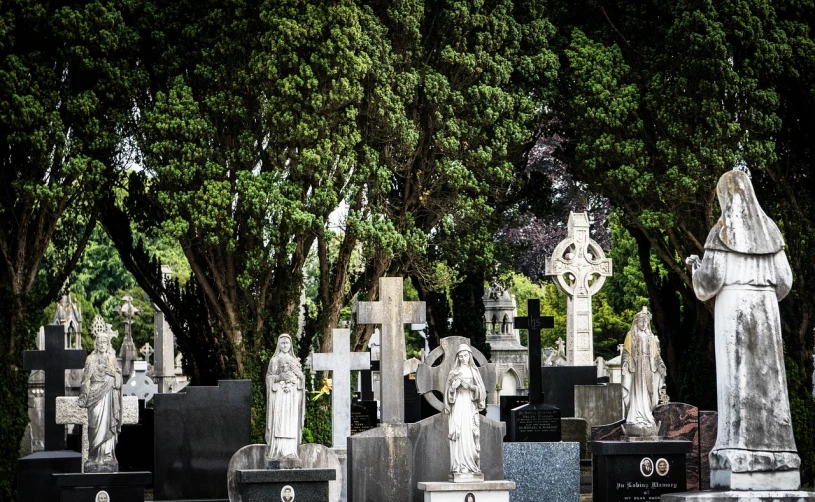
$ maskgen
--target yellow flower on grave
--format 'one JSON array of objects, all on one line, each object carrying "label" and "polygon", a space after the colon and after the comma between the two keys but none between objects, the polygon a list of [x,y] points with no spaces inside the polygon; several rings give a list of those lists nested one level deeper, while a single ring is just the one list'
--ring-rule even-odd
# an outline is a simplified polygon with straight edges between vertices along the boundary
[{"label": "yellow flower on grave", "polygon": [[318,391],[312,391],[312,393],[318,394],[311,399],[314,401],[324,395],[331,393],[332,389],[332,380],[333,379],[329,378],[324,379],[322,388]]}]

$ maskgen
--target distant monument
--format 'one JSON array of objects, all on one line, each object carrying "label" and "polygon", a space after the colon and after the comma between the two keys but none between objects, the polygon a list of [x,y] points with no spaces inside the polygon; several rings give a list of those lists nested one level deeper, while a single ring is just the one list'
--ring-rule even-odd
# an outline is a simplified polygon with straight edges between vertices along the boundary
[{"label": "distant monument", "polygon": [[528,371],[528,357],[527,348],[521,345],[519,331],[513,327],[513,320],[517,315],[516,301],[514,295],[497,283],[487,288],[483,297],[487,327],[487,341],[491,348],[491,362],[495,364],[497,371],[497,381],[500,386],[499,395],[515,395],[522,394],[527,389]]},{"label": "distant monument", "polygon": [[267,397],[267,412],[266,441],[268,446],[267,455],[267,469],[288,469],[301,467],[301,462],[298,456],[298,448],[301,442],[305,415],[305,378],[300,362],[293,350],[291,335],[281,334],[278,339],[276,350],[270,361],[266,375]]},{"label": "distant monument", "polygon": [[660,354],[659,341],[650,329],[651,315],[644,305],[642,310],[634,316],[632,327],[625,339],[622,357],[622,371],[624,410],[626,421],[624,428],[626,435],[630,437],[657,437],[659,432],[659,425],[655,421],[652,411],[657,405],[666,373],[666,368]]}]

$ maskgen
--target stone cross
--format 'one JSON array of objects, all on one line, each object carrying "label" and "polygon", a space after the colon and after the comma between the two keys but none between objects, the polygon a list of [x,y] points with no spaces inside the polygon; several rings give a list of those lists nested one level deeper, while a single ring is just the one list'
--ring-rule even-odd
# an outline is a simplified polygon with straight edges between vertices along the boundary
[{"label": "stone cross", "polygon": [[541,346],[540,335],[541,329],[550,329],[554,327],[554,318],[550,316],[540,316],[540,299],[527,299],[527,317],[514,317],[514,329],[526,329],[528,333],[529,388],[528,392],[530,404],[542,403],[543,401],[541,381],[542,377],[541,365]]},{"label": "stone cross", "polygon": [[312,353],[312,368],[316,371],[332,371],[332,447],[337,448],[346,448],[347,440],[351,433],[351,386],[350,371],[355,370],[370,370],[370,352],[350,352],[350,329],[332,329],[333,353]]},{"label": "stone cross", "polygon": [[154,382],[147,374],[147,361],[134,361],[134,376],[129,379],[122,385],[122,392],[123,396],[134,396],[141,400],[143,400],[147,403],[152,400],[154,396],[158,391],[158,387]]},{"label": "stone cross", "polygon": [[[75,396],[69,397],[58,397],[56,400],[56,423],[62,426],[70,424],[77,425],[82,425],[82,468],[84,473],[84,465],[88,458],[89,447],[88,432],[88,409],[80,407],[78,403],[79,398]],[[138,398],[131,396],[122,396],[122,408],[123,424],[137,424],[139,415]]]},{"label": "stone cross", "polygon": [[139,352],[145,357],[145,362],[147,362],[147,364],[150,364],[150,358],[154,352],[154,349],[150,346],[149,341],[142,346],[142,347]]},{"label": "stone cross", "polygon": [[404,423],[404,394],[403,365],[406,358],[406,349],[404,335],[404,324],[419,323],[426,323],[426,302],[412,302],[403,300],[403,279],[399,277],[380,278],[379,301],[373,302],[358,302],[357,324],[381,324],[381,367],[380,372],[381,394],[381,420],[383,424]]},{"label": "stone cross", "polygon": [[[426,401],[439,411],[443,411],[443,404],[431,391],[437,391],[444,396],[446,380],[450,371],[454,367],[456,360],[456,352],[459,346],[463,344],[470,345],[475,363],[476,362],[487,393],[486,400],[490,402],[495,391],[497,376],[495,364],[489,363],[485,356],[477,349],[471,346],[469,338],[457,336],[450,336],[441,339],[440,346],[436,348],[427,355],[424,362],[418,367],[416,377],[416,385],[418,393],[424,396]],[[432,365],[443,356],[443,358],[438,366]]]},{"label": "stone cross", "polygon": [[607,277],[612,275],[612,261],[606,258],[601,248],[589,235],[589,222],[587,212],[578,213],[571,212],[568,222],[568,236],[555,247],[552,257],[546,259],[545,274],[552,277],[557,287],[567,295],[567,361],[569,365],[587,366],[593,365],[592,296],[598,292]]},{"label": "stone cross", "polygon": [[56,398],[65,394],[65,369],[83,369],[88,352],[82,349],[65,349],[65,333],[62,325],[47,325],[45,329],[45,350],[26,350],[23,354],[23,364],[25,370],[44,370],[45,378],[44,391],[45,395],[44,426],[44,450],[49,451],[65,450],[66,446],[65,437],[65,427],[56,423]]},{"label": "stone cross", "polygon": [[[154,303],[154,335],[155,357],[154,362],[153,375],[158,386],[158,392],[165,393],[177,392],[177,385],[174,356],[175,358],[174,336],[164,313]],[[172,275],[171,267],[167,265],[161,265],[162,282],[166,286]]]},{"label": "stone cross", "polygon": [[133,363],[137,358],[135,345],[132,338],[132,327],[133,317],[140,314],[142,309],[132,304],[133,298],[129,295],[125,295],[122,299],[124,303],[115,308],[115,312],[124,317],[125,333],[119,355],[122,361],[122,374],[124,378],[130,377],[133,373]]}]

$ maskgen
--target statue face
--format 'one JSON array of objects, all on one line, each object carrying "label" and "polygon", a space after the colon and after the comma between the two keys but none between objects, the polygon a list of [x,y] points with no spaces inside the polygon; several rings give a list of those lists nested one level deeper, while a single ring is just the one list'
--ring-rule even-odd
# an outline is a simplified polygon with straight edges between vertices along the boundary
[{"label": "statue face", "polygon": [[96,343],[95,345],[97,350],[101,353],[106,353],[108,350],[109,346],[109,342],[107,339],[103,338],[97,338]]},{"label": "statue face", "polygon": [[643,317],[641,317],[637,319],[636,324],[637,328],[643,331],[647,330],[649,324],[647,318]]},{"label": "statue face", "polygon": [[283,352],[287,352],[288,353],[291,349],[291,342],[289,338],[288,337],[284,337],[280,339],[279,344],[280,347]]},{"label": "statue face", "polygon": [[467,350],[462,350],[462,351],[458,353],[458,359],[461,364],[464,365],[469,363],[470,355],[470,354]]}]

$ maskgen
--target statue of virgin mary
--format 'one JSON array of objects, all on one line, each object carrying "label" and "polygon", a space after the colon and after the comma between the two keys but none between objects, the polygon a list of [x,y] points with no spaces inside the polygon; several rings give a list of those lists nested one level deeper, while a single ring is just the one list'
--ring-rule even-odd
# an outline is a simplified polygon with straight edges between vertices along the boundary
[{"label": "statue of virgin mary", "polygon": [[450,446],[450,458],[451,462],[450,481],[461,482],[483,480],[483,475],[480,468],[480,417],[479,412],[485,408],[486,390],[480,374],[474,362],[470,345],[461,344],[456,353],[455,365],[448,375],[445,385],[444,413],[449,415],[448,437]]},{"label": "statue of virgin mary", "polygon": [[301,443],[305,412],[304,376],[300,362],[293,351],[291,337],[287,334],[281,334],[277,342],[276,350],[269,363],[266,377],[267,395],[267,412],[266,441],[268,446],[267,455],[267,465],[271,468],[288,468],[299,467],[298,447]]}]

